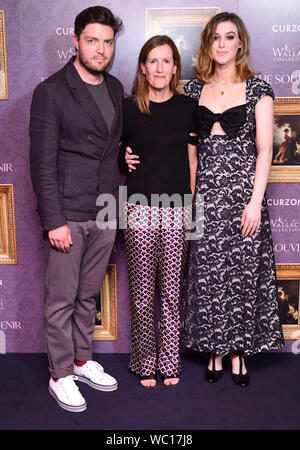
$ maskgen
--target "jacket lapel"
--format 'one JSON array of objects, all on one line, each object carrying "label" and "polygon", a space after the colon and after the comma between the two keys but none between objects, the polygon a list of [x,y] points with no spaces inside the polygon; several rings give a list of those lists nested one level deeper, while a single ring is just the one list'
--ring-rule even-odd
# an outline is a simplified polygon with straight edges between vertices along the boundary
[{"label": "jacket lapel", "polygon": [[81,78],[78,73],[73,64],[74,60],[74,56],[65,67],[65,73],[67,81],[72,92],[74,96],[82,107],[87,113],[103,137],[107,139],[109,132],[105,121],[99,109]]},{"label": "jacket lapel", "polygon": [[107,141],[102,156],[102,158],[105,152],[110,146],[114,138],[118,133],[120,128],[120,124],[122,109],[122,102],[120,98],[116,94],[115,90],[114,90],[112,85],[110,76],[104,72],[104,75],[107,85],[115,110],[115,116],[112,124],[110,128]]},{"label": "jacket lapel", "polygon": [[110,78],[105,72],[104,75],[106,81],[110,96],[112,100],[115,110],[115,116],[109,132],[110,135],[114,135],[115,129],[119,124],[121,103],[119,97],[116,97],[116,93],[111,84]]}]

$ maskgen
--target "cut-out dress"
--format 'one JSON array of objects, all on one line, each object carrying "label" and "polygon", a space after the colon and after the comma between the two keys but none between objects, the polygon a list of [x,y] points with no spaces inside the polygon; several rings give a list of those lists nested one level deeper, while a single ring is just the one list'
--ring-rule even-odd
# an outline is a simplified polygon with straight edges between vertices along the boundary
[{"label": "cut-out dress", "polygon": [[[224,355],[241,349],[248,356],[262,351],[281,348],[284,343],[279,315],[273,247],[266,197],[262,204],[260,230],[251,236],[242,237],[241,219],[244,208],[249,203],[253,188],[257,154],[255,143],[256,126],[255,121],[255,105],[263,96],[268,95],[274,98],[272,89],[268,83],[253,77],[246,81],[246,103],[230,109],[221,114],[215,114],[203,106],[198,106],[198,126],[199,136],[196,193],[202,196],[204,201],[204,231],[201,239],[191,240],[188,271],[188,282],[183,340],[185,346],[196,350]],[[191,80],[185,87],[186,94],[199,100],[203,86],[196,80]],[[219,121],[227,135],[210,135],[214,121]],[[194,204],[194,220],[196,220],[196,204]]]}]

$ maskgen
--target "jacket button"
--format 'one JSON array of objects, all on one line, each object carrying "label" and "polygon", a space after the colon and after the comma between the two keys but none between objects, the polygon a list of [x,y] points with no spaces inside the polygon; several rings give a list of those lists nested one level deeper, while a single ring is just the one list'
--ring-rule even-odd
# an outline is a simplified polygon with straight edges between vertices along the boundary
[{"label": "jacket button", "polygon": [[87,138],[89,141],[93,141],[93,136],[89,134],[87,137]]}]

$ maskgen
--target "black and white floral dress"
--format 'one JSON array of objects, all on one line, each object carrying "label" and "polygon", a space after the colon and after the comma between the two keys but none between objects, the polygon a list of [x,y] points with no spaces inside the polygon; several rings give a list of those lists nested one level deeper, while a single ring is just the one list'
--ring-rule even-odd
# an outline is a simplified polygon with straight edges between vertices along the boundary
[{"label": "black and white floral dress", "polygon": [[[250,78],[246,84],[246,104],[233,108],[216,117],[207,108],[198,106],[199,127],[198,163],[196,187],[196,194],[202,194],[204,201],[204,233],[200,239],[191,240],[188,273],[188,283],[183,340],[185,346],[196,350],[224,355],[236,350],[243,350],[246,356],[267,350],[281,348],[284,344],[279,314],[272,240],[266,198],[262,204],[261,230],[251,236],[242,237],[241,219],[244,208],[250,200],[253,188],[257,153],[255,145],[255,105],[265,95],[274,96],[269,84],[257,78]],[[193,79],[185,87],[186,94],[199,100],[204,85]],[[228,135],[209,135],[212,125],[217,119]],[[194,218],[196,208],[194,204]]]}]

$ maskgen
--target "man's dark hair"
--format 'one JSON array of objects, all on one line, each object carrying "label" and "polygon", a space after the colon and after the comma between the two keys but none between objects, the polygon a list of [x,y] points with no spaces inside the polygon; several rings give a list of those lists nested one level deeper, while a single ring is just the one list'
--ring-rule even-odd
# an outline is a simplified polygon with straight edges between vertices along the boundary
[{"label": "man's dark hair", "polygon": [[111,11],[107,8],[102,6],[96,6],[94,7],[90,7],[82,11],[76,16],[75,20],[74,33],[77,37],[78,41],[81,34],[85,27],[89,24],[93,23],[97,23],[111,27],[114,31],[114,35],[120,30],[122,26],[122,22],[119,18],[114,16]]}]

